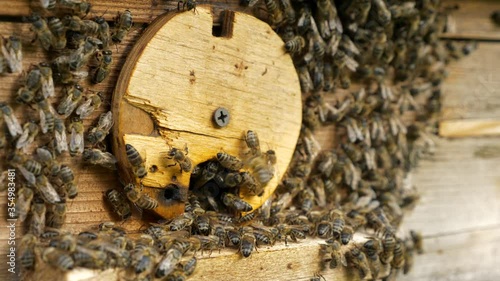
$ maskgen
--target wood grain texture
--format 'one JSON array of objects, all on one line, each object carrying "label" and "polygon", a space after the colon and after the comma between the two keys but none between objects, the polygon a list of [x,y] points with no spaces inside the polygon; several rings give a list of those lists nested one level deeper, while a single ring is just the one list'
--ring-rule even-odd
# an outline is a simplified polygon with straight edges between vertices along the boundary
[{"label": "wood grain texture", "polygon": [[[244,140],[245,131],[252,130],[258,133],[262,149],[274,149],[277,159],[276,174],[266,186],[263,196],[249,196],[242,194],[244,199],[256,209],[274,192],[292,157],[300,130],[302,111],[300,85],[292,60],[283,47],[283,42],[268,25],[253,17],[242,13],[235,13],[230,37],[217,37],[212,34],[213,24],[212,15],[209,9],[199,6],[196,13],[188,12],[161,17],[147,30],[129,55],[113,98],[113,111],[118,125],[114,129],[114,151],[121,166],[122,178],[126,181],[137,181],[126,158],[125,143],[133,145],[146,159],[146,170],[153,165],[158,166],[158,171],[147,175],[142,181],[143,186],[157,188],[146,190],[156,198],[161,197],[162,189],[174,180],[186,188],[189,184],[190,173],[182,173],[172,160],[166,160],[169,147],[181,149],[187,146],[193,166],[214,158],[218,152],[225,152],[243,159],[250,158]],[[121,108],[125,103],[141,109],[149,115],[145,117],[147,125],[152,118],[160,136],[151,136],[151,131],[142,127],[133,128],[129,121],[141,119],[136,113]],[[213,124],[213,114],[218,107],[226,108],[231,116],[227,127],[219,128]],[[166,217],[171,217],[177,213],[170,211],[171,204],[161,204],[154,212]]]}]

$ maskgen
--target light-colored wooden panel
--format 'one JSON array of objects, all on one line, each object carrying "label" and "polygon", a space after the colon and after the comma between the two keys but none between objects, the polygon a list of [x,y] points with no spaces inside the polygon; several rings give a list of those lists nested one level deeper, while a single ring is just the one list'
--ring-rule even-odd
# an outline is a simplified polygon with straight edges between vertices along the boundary
[{"label": "light-colored wooden panel", "polygon": [[467,137],[490,136],[500,136],[500,120],[472,120],[468,119],[466,120],[449,120],[441,121],[439,125],[439,135],[443,137],[449,137],[456,138]]},{"label": "light-colored wooden panel", "polygon": [[493,119],[500,120],[500,43],[491,43],[481,42],[473,53],[459,61],[450,63],[448,68],[449,75],[442,87],[443,96],[442,101],[442,120],[471,119]]},{"label": "light-colored wooden panel", "polygon": [[500,10],[500,2],[496,0],[473,0],[469,1],[457,0],[448,0],[446,1],[442,1],[444,5],[458,5],[459,9],[453,12],[449,20],[454,24],[454,29],[447,33],[442,34],[444,38],[465,38],[481,40],[500,40],[500,27],[494,24],[490,18],[491,12]]},{"label": "light-colored wooden panel", "polygon": [[500,224],[493,228],[440,236],[424,239],[425,254],[415,256],[415,260],[413,269],[407,276],[400,274],[397,280],[404,281],[424,281],[437,280],[470,281],[482,280],[480,281],[493,281],[500,280],[500,247]]}]

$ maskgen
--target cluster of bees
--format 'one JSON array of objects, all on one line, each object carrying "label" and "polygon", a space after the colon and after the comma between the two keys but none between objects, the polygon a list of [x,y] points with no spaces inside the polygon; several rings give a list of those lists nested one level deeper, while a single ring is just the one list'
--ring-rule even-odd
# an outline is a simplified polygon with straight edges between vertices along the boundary
[{"label": "cluster of bees", "polygon": [[[17,201],[19,219],[23,220],[31,214],[29,233],[22,238],[19,256],[24,269],[33,269],[38,259],[63,271],[79,267],[96,269],[121,268],[137,280],[185,280],[196,268],[196,253],[232,247],[248,258],[258,245],[273,245],[278,241],[289,242],[313,236],[325,239],[320,252],[324,270],[345,266],[356,270],[362,279],[395,278],[399,271],[406,273],[411,269],[414,253],[423,253],[422,236],[413,231],[403,237],[397,232],[405,211],[412,208],[420,197],[405,177],[419,159],[434,150],[433,134],[440,108],[441,84],[447,73],[445,68],[448,63],[470,53],[475,47],[475,43],[443,42],[438,35],[447,28],[447,16],[454,9],[441,6],[438,0],[399,1],[379,0],[331,1],[258,0],[242,1],[243,5],[266,10],[264,17],[284,40],[284,49],[291,54],[299,76],[303,97],[303,124],[292,162],[276,192],[256,211],[239,194],[262,195],[266,185],[275,175],[276,156],[272,150],[261,151],[256,131],[247,130],[245,140],[248,148],[244,160],[220,151],[212,160],[193,167],[187,149],[171,148],[167,154],[174,162],[173,167],[191,174],[190,189],[184,213],[174,219],[152,224],[135,240],[112,223],[102,223],[97,230],[73,234],[59,230],[65,219],[65,198],[75,198],[77,191],[74,176],[69,167],[57,164],[56,157],[67,150],[73,156],[80,154],[85,162],[116,170],[116,158],[104,148],[103,142],[113,123],[111,112],[102,114],[97,123],[85,136],[81,119],[89,116],[103,103],[100,94],[91,92],[82,103],[83,90],[76,82],[88,76],[82,68],[94,57],[98,64],[90,77],[95,84],[103,80],[111,61],[110,42],[120,43],[132,24],[130,11],[119,14],[113,35],[104,19],[86,20],[79,18],[89,12],[91,5],[84,1],[39,1],[47,11],[72,11],[62,19],[33,16],[29,18],[40,42],[46,50],[71,49],[50,63],[37,65],[28,73],[26,81],[19,91],[16,100],[36,107],[40,114],[40,123],[28,122],[21,127],[7,103],[0,106],[9,134],[4,144],[12,144],[12,153],[8,154],[9,164],[20,171],[27,183],[19,189]],[[107,201],[123,221],[132,215],[130,203],[142,210],[154,209],[160,203],[141,191],[141,185],[127,183],[122,191],[113,189],[106,192]],[[22,56],[14,38],[3,39],[1,53],[5,62],[0,69],[17,73],[16,63]],[[127,157],[138,179],[144,178],[148,171],[140,154],[132,145],[126,144]],[[333,149],[323,149],[314,136],[322,127],[333,124],[337,133]],[[54,134],[48,146],[36,148],[36,158],[24,153],[40,131]],[[47,100],[54,95],[53,82],[69,85],[56,113]],[[365,242],[353,241],[355,232],[364,232],[371,236]],[[65,120],[73,114],[68,127],[71,138],[67,146]],[[186,1],[181,8],[195,9],[196,1]],[[348,91],[353,81],[362,88]],[[382,272],[389,272],[389,277],[382,276]]]}]

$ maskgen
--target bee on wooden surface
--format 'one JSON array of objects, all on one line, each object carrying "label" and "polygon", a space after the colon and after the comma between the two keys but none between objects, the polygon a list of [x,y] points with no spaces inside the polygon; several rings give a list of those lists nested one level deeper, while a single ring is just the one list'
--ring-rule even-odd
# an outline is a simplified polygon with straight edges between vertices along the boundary
[{"label": "bee on wooden surface", "polygon": [[147,175],[147,171],[144,164],[144,160],[143,159],[139,153],[132,145],[128,144],[126,144],[126,152],[127,158],[131,165],[132,165],[134,174],[139,178],[143,178]]},{"label": "bee on wooden surface", "polygon": [[55,111],[53,107],[48,103],[46,99],[43,100],[37,103],[40,119],[40,127],[43,134],[54,131],[56,117],[55,116]]},{"label": "bee on wooden surface", "polygon": [[81,17],[83,17],[87,15],[90,11],[92,5],[86,0],[59,0],[58,3],[59,7],[71,10],[73,13]]},{"label": "bee on wooden surface", "polygon": [[[1,38],[1,54],[7,65],[10,72],[13,73],[18,73],[22,72],[23,67],[22,66],[23,53],[22,52],[22,44],[20,38],[15,36],[11,36],[7,39]],[[4,71],[0,70],[0,74]],[[4,61],[1,58],[0,61]]]},{"label": "bee on wooden surface", "polygon": [[246,226],[241,228],[240,233],[241,231],[241,235],[239,246],[239,251],[241,252],[242,256],[246,258],[250,256],[254,248],[255,248],[256,240],[253,229],[252,227],[246,227]]},{"label": "bee on wooden surface", "polygon": [[52,61],[51,65],[53,69],[53,76],[54,80],[63,84],[70,84],[77,83],[82,80],[88,77],[88,71],[84,70],[79,70],[71,69],[70,62],[74,65],[83,65],[83,62],[78,61],[84,59],[84,57],[77,54],[75,54],[70,57],[70,55],[62,55],[56,58]]},{"label": "bee on wooden surface", "polygon": [[91,129],[86,136],[86,141],[92,145],[93,146],[97,145],[98,143],[102,142],[109,133],[114,123],[113,116],[111,111],[108,111],[108,112],[101,114],[99,118],[97,126],[92,128]]},{"label": "bee on wooden surface", "polygon": [[346,258],[349,264],[354,267],[358,269],[360,274],[360,278],[363,279],[370,273],[370,268],[365,254],[362,252],[356,247],[355,247],[350,250],[350,251],[346,252]]},{"label": "bee on wooden surface", "polygon": [[248,130],[246,133],[245,137],[245,141],[248,148],[249,148],[252,155],[260,155],[261,153],[260,146],[260,142],[258,136],[256,132],[251,130]]},{"label": "bee on wooden surface", "polygon": [[308,233],[310,229],[309,225],[290,225],[283,223],[281,223],[275,226],[278,230],[278,233],[277,238],[280,240],[284,239],[285,243],[286,246],[288,242],[288,238],[289,236],[292,241],[297,242],[297,239],[305,239],[306,237],[306,233]]},{"label": "bee on wooden surface", "polygon": [[7,157],[8,164],[13,167],[19,170],[28,183],[33,187],[36,183],[36,176],[40,174],[42,170],[42,165],[35,160],[31,159],[27,159],[26,155],[18,152],[11,152]]},{"label": "bee on wooden surface", "polygon": [[403,267],[405,262],[405,247],[404,242],[398,239],[394,247],[393,258],[391,262],[392,267],[398,269]]},{"label": "bee on wooden surface", "polygon": [[43,251],[42,256],[42,260],[53,267],[54,267],[62,271],[67,271],[73,269],[75,265],[73,258],[69,255],[67,254],[63,251],[52,247],[48,247]]},{"label": "bee on wooden surface", "polygon": [[185,243],[181,242],[174,241],[172,246],[168,249],[166,253],[163,257],[159,262],[156,268],[155,275],[156,278],[161,278],[166,276],[173,272],[179,263],[181,259],[183,254],[188,250],[191,244],[190,242]]},{"label": "bee on wooden surface", "polygon": [[52,44],[55,40],[54,36],[50,30],[46,20],[37,15],[33,15],[28,19],[32,22],[31,30],[35,32],[36,36],[36,37],[41,44],[44,49],[48,51],[52,45]]},{"label": "bee on wooden surface", "polygon": [[55,228],[61,228],[65,221],[66,217],[66,213],[67,209],[66,204],[63,200],[62,202],[51,205],[46,218],[47,222],[47,226]]},{"label": "bee on wooden surface", "polygon": [[112,154],[108,152],[104,152],[98,149],[85,149],[82,154],[82,158],[85,163],[88,163],[94,165],[98,165],[111,170],[117,170],[116,165],[117,161],[113,154]]},{"label": "bee on wooden surface", "polygon": [[66,191],[66,193],[69,199],[74,199],[78,194],[78,189],[76,183],[75,184],[75,179],[73,171],[67,166],[65,165],[61,165],[60,170],[58,174],[58,176],[63,184]]},{"label": "bee on wooden surface", "polygon": [[343,32],[343,27],[339,17],[338,16],[337,11],[335,5],[331,1],[327,0],[318,0],[317,2],[316,19],[321,36],[323,38],[326,40],[330,39],[332,37],[332,33],[336,31]]},{"label": "bee on wooden surface", "polygon": [[376,280],[377,279],[381,269],[381,265],[380,261],[379,256],[382,250],[382,246],[380,240],[371,239],[369,240],[363,244],[363,250],[365,251],[368,261],[369,261],[370,269],[372,275],[372,279]]},{"label": "bee on wooden surface", "polygon": [[46,174],[50,175],[51,176],[56,176],[60,172],[61,166],[54,158],[51,151],[44,147],[40,147],[36,149],[36,153],[39,160],[45,167],[44,170],[47,170]]},{"label": "bee on wooden surface", "polygon": [[16,149],[25,149],[34,142],[35,138],[38,134],[39,133],[39,129],[38,125],[34,122],[33,121],[29,121],[23,125],[23,132],[16,142]]},{"label": "bee on wooden surface", "polygon": [[110,204],[113,209],[113,210],[123,221],[131,216],[131,211],[129,203],[121,193],[114,189],[111,189],[106,192],[106,198]]},{"label": "bee on wooden surface", "polygon": [[45,221],[46,207],[44,202],[35,202],[32,204],[31,211],[31,220],[29,224],[29,233],[35,235],[33,236],[39,237],[44,231],[45,225]]},{"label": "bee on wooden surface", "polygon": [[132,254],[131,261],[131,265],[135,274],[137,279],[146,278],[154,271],[154,267],[156,263],[159,256],[158,252],[154,248],[146,246],[136,247]]},{"label": "bee on wooden surface", "polygon": [[306,43],[305,39],[301,36],[295,36],[295,37],[285,43],[285,48],[287,52],[294,54],[302,52],[306,45]]},{"label": "bee on wooden surface", "polygon": [[253,210],[253,208],[250,204],[243,200],[239,198],[235,195],[230,193],[224,193],[222,197],[223,204],[230,208],[239,212],[248,212],[252,210]]},{"label": "bee on wooden surface", "polygon": [[347,245],[351,240],[353,236],[354,231],[352,227],[348,225],[345,225],[340,235],[340,239],[343,245]]},{"label": "bee on wooden surface", "polygon": [[112,52],[109,50],[104,50],[106,51],[102,51],[102,53],[98,52],[96,58],[96,59],[99,63],[98,67],[96,68],[94,73],[92,77],[92,82],[95,84],[101,83],[108,75],[112,61]]},{"label": "bee on wooden surface", "polygon": [[[80,154],[84,152],[84,135],[83,137],[84,131],[83,122],[80,118],[76,117],[71,119],[73,120],[72,121],[69,126],[68,129],[71,133],[69,147],[69,151],[71,156],[76,156],[74,155]],[[56,138],[57,144],[56,142],[56,147],[60,145],[60,146],[64,146],[64,144],[59,143],[63,141],[62,137],[60,141]],[[61,124],[63,124],[62,122],[61,120]],[[58,131],[57,129],[56,127],[56,131]]]},{"label": "bee on wooden surface", "polygon": [[175,166],[178,164],[180,168],[180,172],[190,172],[192,169],[192,162],[191,160],[188,156],[187,158],[188,150],[187,144],[184,149],[185,153],[181,150],[176,148],[172,148],[168,151],[168,155],[167,159],[172,159],[176,162],[174,164],[168,165],[170,167]]},{"label": "bee on wooden surface", "polygon": [[80,119],[83,119],[91,115],[94,111],[98,109],[102,103],[102,92],[97,92],[99,93],[92,94],[86,97],[86,98],[85,102],[81,103],[75,111],[77,115],[79,115]]},{"label": "bee on wooden surface", "polygon": [[197,264],[197,260],[196,257],[192,257],[187,261],[182,264],[182,268],[185,275],[188,276],[192,275],[194,272]]},{"label": "bee on wooden surface", "polygon": [[4,102],[0,102],[0,113],[2,113],[4,121],[7,126],[9,132],[12,137],[15,138],[23,133],[23,130],[17,118],[13,113],[12,109],[9,105]]},{"label": "bee on wooden surface", "polygon": [[65,118],[69,116],[76,108],[79,102],[81,101],[83,93],[83,88],[79,85],[77,84],[70,87],[66,88],[65,92],[65,96],[59,104],[57,108],[57,112],[61,115],[63,115]]},{"label": "bee on wooden surface", "polygon": [[194,217],[192,214],[188,213],[183,213],[183,214],[175,218],[169,223],[169,227],[171,231],[178,231],[187,228],[191,227],[194,221]]},{"label": "bee on wooden surface", "polygon": [[302,93],[308,93],[314,89],[314,85],[308,69],[307,66],[300,66],[296,69],[299,77],[299,81],[301,86]]},{"label": "bee on wooden surface", "polygon": [[266,154],[258,156],[251,157],[251,158],[245,161],[246,166],[252,169],[252,174],[257,181],[262,185],[266,185],[274,176],[275,171],[273,165],[270,164],[268,160],[267,153]]},{"label": "bee on wooden surface", "polygon": [[305,188],[307,189],[302,190],[299,195],[301,210],[306,213],[310,211],[314,205],[315,195],[314,196],[314,191],[309,188]]},{"label": "bee on wooden surface", "polygon": [[18,254],[20,262],[20,264],[23,269],[32,270],[34,269],[36,261],[36,257],[35,248],[39,242],[37,236],[30,233],[26,233],[22,238],[19,246],[19,250]]},{"label": "bee on wooden surface", "polygon": [[102,43],[99,39],[92,37],[87,37],[76,50],[72,51],[67,58],[67,62],[69,66],[70,71],[77,71],[82,68],[97,51],[102,45]]},{"label": "bee on wooden surface", "polygon": [[394,236],[390,234],[385,234],[383,238],[382,239],[383,250],[381,254],[380,255],[380,259],[383,264],[388,264],[392,262],[394,257],[394,252],[397,242]]},{"label": "bee on wooden surface", "polygon": [[338,267],[341,265],[347,267],[347,263],[346,258],[344,255],[340,250],[341,246],[339,242],[335,240],[331,241],[330,241],[326,244],[321,244],[321,252],[328,257],[324,258],[323,257],[323,262],[328,263],[330,268],[333,269]]},{"label": "bee on wooden surface", "polygon": [[48,20],[48,24],[49,28],[53,35],[53,40],[52,45],[55,50],[61,50],[65,48],[66,46],[67,41],[66,36],[66,29],[62,22],[59,18],[55,17],[50,17]]},{"label": "bee on wooden surface", "polygon": [[255,218],[256,212],[253,212],[249,213],[245,215],[240,217],[238,220],[239,223],[245,223],[251,221]]},{"label": "bee on wooden surface", "polygon": [[116,29],[116,31],[112,34],[111,38],[114,43],[121,43],[125,37],[132,26],[133,25],[132,16],[131,12],[129,10],[125,10],[123,13],[119,13],[115,23]]},{"label": "bee on wooden surface", "polygon": [[30,210],[32,199],[33,201],[34,194],[33,190],[30,188],[23,186],[18,190],[18,191],[16,203],[15,208],[15,213],[18,219],[22,222],[25,220]]},{"label": "bee on wooden surface", "polygon": [[[64,151],[68,151],[68,146],[66,134],[66,130],[63,119],[55,118],[54,123],[54,139],[52,145],[54,148],[56,155],[61,155]],[[80,144],[78,144],[73,151],[77,152],[80,148]],[[82,124],[78,124],[76,128],[77,129],[79,129],[78,127]],[[83,143],[83,137],[80,139]],[[75,135],[77,132],[75,129]],[[78,139],[77,141],[76,139],[77,143],[79,143]],[[73,130],[70,131],[73,133]],[[82,131],[83,133],[83,129],[82,127]],[[76,135],[74,136],[77,137]]]},{"label": "bee on wooden surface", "polygon": [[88,36],[93,36],[97,34],[99,29],[99,24],[94,21],[90,20],[85,20],[81,18],[78,16],[72,16],[68,15],[63,18],[64,26],[69,30],[79,32]]},{"label": "bee on wooden surface", "polygon": [[128,185],[124,187],[124,190],[128,199],[133,203],[136,204],[139,208],[146,209],[153,209],[157,207],[158,206],[158,202],[154,199],[152,198],[148,195],[140,191],[140,188],[139,188],[133,184],[128,184]]},{"label": "bee on wooden surface", "polygon": [[72,254],[72,258],[74,259],[74,263],[76,267],[84,267],[94,269],[100,269],[102,270],[110,266],[108,256],[105,251],[91,249],[78,245],[77,245],[75,250]]},{"label": "bee on wooden surface", "polygon": [[105,19],[101,16],[99,16],[94,19],[94,20],[98,25],[98,30],[97,35],[98,37],[102,42],[103,49],[106,49],[109,45],[110,39],[111,41],[110,29],[109,25]]},{"label": "bee on wooden surface", "polygon": [[250,225],[254,230],[254,235],[258,242],[268,245],[270,245],[274,244],[276,239],[279,234],[279,230],[277,228],[273,227],[264,226],[263,224],[257,223],[251,223]]},{"label": "bee on wooden surface", "polygon": [[230,243],[235,246],[239,246],[241,241],[239,230],[236,226],[232,225],[225,225],[224,227],[226,234],[227,237]]},{"label": "bee on wooden surface", "polygon": [[36,177],[36,187],[44,201],[48,203],[53,204],[61,202],[61,199],[55,188],[52,185],[45,175],[44,176],[43,174]]},{"label": "bee on wooden surface", "polygon": [[244,164],[241,160],[234,156],[233,156],[226,153],[221,152],[217,153],[216,157],[221,166],[228,169],[232,171],[239,171],[242,167],[243,169]]}]

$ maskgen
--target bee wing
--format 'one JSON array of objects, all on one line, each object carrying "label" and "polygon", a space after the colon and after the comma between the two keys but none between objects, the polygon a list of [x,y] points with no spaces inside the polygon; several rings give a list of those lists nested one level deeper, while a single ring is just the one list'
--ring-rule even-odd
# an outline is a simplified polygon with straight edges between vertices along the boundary
[{"label": "bee wing", "polygon": [[72,128],[71,137],[69,147],[71,151],[76,151],[79,153],[83,153],[84,147],[84,141],[83,132],[79,133],[74,129],[76,128]]},{"label": "bee wing", "polygon": [[357,136],[353,127],[351,124],[347,124],[346,129],[347,127],[347,132],[349,140],[353,143],[356,142],[357,138]]},{"label": "bee wing", "polygon": [[23,129],[19,123],[19,122],[15,116],[11,115],[5,115],[4,113],[4,119],[10,133],[13,138],[18,137],[16,136],[24,133]]},{"label": "bee wing", "polygon": [[41,91],[42,89],[42,93],[45,98],[49,97],[53,97],[55,94],[54,84],[53,80],[52,75],[47,76],[49,77],[43,76],[42,76],[41,80],[42,86]]},{"label": "bee wing", "polygon": [[355,72],[357,68],[359,65],[354,59],[347,55],[345,57],[345,64],[351,71]]},{"label": "bee wing", "polygon": [[47,133],[49,129],[47,122],[46,117],[45,111],[41,109],[39,109],[40,122],[40,126],[43,134]]},{"label": "bee wing", "polygon": [[330,38],[330,39],[327,45],[326,52],[331,56],[335,55],[337,52],[341,37],[337,33]]},{"label": "bee wing", "polygon": [[71,74],[73,78],[71,82],[73,82],[75,83],[79,81],[87,78],[89,74],[88,71],[82,70],[80,71],[71,71]]},{"label": "bee wing", "polygon": [[102,129],[103,131],[108,132],[112,127],[114,123],[113,116],[111,111],[108,111],[108,112],[102,115],[101,116],[98,123],[98,127]]},{"label": "bee wing", "polygon": [[112,154],[108,152],[104,152],[102,155],[102,160],[101,165],[111,170],[115,170],[117,169],[116,166],[117,161],[113,154]]},{"label": "bee wing", "polygon": [[90,115],[93,111],[93,107],[91,107],[92,99],[89,98],[76,109],[76,114],[80,116],[80,118],[84,118]]},{"label": "bee wing", "polygon": [[25,129],[21,135],[18,139],[16,143],[16,149],[20,149],[23,148],[28,145],[29,141],[29,132],[30,132],[28,128],[25,128]]},{"label": "bee wing", "polygon": [[61,153],[64,151],[68,151],[68,147],[66,133],[67,132],[63,131],[60,133],[56,131],[55,130],[55,134],[56,148],[60,154]]},{"label": "bee wing", "polygon": [[40,192],[40,193],[46,202],[53,204],[55,203],[59,203],[61,200],[60,196],[52,185],[48,180],[49,179],[45,179],[44,181],[37,180],[37,182],[36,186]]},{"label": "bee wing", "polygon": [[34,186],[36,185],[36,178],[34,174],[30,172],[25,168],[21,165],[17,165],[16,167],[21,173],[24,177],[28,183]]},{"label": "bee wing", "polygon": [[69,115],[69,109],[72,102],[72,95],[66,95],[65,97],[60,103],[57,108],[57,112],[62,115]]},{"label": "bee wing", "polygon": [[345,255],[340,253],[339,256],[340,254],[340,258],[341,264],[345,267],[349,266],[348,265]]},{"label": "bee wing", "polygon": [[4,57],[11,71],[11,72],[16,73],[22,72],[22,52],[20,51],[16,52],[16,50],[12,48],[8,49],[5,45],[2,45],[1,50]]}]

